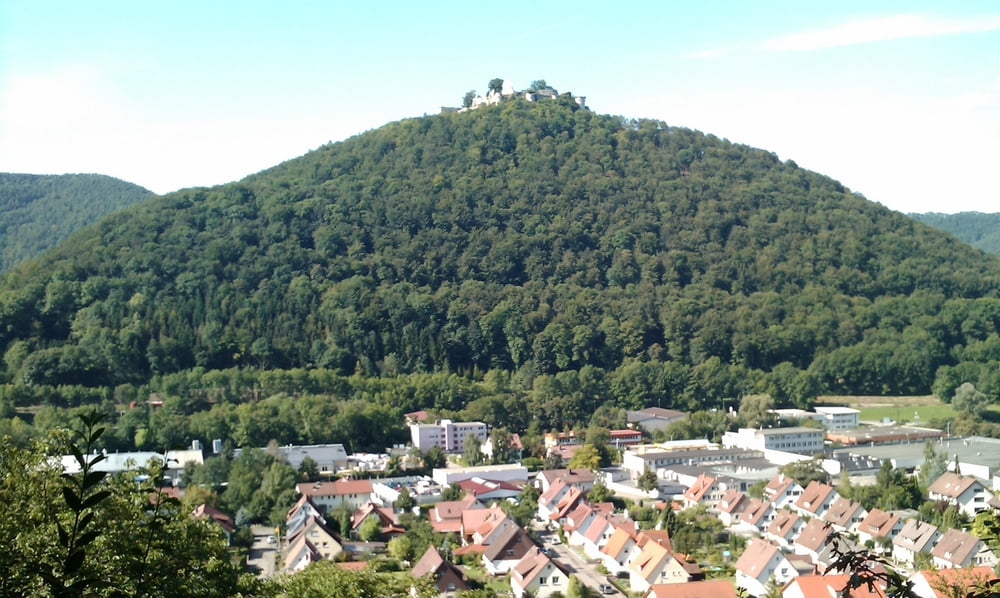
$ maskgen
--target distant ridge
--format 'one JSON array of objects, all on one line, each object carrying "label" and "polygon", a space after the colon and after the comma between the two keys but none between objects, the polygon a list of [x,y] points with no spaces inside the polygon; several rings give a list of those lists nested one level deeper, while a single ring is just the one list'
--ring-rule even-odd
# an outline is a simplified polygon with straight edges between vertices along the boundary
[{"label": "distant ridge", "polygon": [[10,173],[0,173],[0,271],[5,271],[57,245],[74,232],[120,209],[143,201],[153,196],[152,192],[139,186],[107,176],[94,174],[41,175]]},{"label": "distant ridge", "polygon": [[913,213],[909,216],[928,225],[951,234],[960,240],[972,246],[994,255],[1000,255],[1000,213],[963,212],[955,214],[931,213]]}]

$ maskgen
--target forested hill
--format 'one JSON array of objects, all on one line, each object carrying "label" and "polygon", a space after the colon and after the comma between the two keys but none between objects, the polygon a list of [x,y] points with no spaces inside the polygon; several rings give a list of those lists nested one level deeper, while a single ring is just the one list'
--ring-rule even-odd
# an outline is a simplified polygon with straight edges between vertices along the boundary
[{"label": "forested hill", "polygon": [[402,121],[323,148],[231,185],[173,193],[120,212],[0,281],[0,340],[8,382],[34,385],[143,383],[155,375],[196,368],[321,368],[369,376],[440,370],[474,377],[488,370],[511,372],[522,389],[555,382],[548,375],[569,370],[608,381],[607,392],[625,405],[699,406],[752,391],[769,391],[781,402],[807,402],[820,393],[924,393],[968,380],[995,396],[999,393],[1000,264],[950,237],[853,194],[838,183],[762,151],[666,124],[593,114],[564,99],[534,103],[517,100],[487,108]]},{"label": "forested hill", "polygon": [[152,192],[139,186],[107,176],[89,174],[43,175],[0,173],[0,271],[5,271],[57,245],[74,232],[118,210],[153,197]]},{"label": "forested hill", "polygon": [[963,212],[955,214],[929,213],[919,214],[920,213],[909,214],[909,216],[928,225],[951,234],[960,240],[972,246],[994,255],[1000,255],[1000,213]]}]

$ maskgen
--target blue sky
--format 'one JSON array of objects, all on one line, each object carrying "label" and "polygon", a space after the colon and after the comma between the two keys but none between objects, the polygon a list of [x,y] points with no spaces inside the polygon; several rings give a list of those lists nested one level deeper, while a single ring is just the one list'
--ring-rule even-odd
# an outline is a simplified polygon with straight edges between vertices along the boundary
[{"label": "blue sky", "polygon": [[1000,4],[993,2],[616,2],[331,2],[173,2],[8,0],[0,4],[0,171],[42,173],[95,172],[119,177],[159,192],[232,181],[324,145],[398,119],[436,113],[442,105],[457,105],[467,89],[484,92],[488,81],[499,76],[521,89],[537,78],[582,96],[596,112],[659,119],[765,149],[838,180],[869,199],[903,212],[1000,211],[995,175],[1000,161]]}]

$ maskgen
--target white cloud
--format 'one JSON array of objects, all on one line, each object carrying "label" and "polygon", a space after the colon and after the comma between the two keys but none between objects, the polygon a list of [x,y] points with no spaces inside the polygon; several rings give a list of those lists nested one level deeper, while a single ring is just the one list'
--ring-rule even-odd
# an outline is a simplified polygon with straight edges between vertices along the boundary
[{"label": "white cloud", "polygon": [[981,17],[960,19],[940,18],[915,14],[905,14],[875,18],[855,20],[828,28],[808,31],[773,38],[765,42],[765,48],[776,51],[811,51],[837,47],[903,39],[987,32],[1000,30],[1000,15],[989,15]]}]

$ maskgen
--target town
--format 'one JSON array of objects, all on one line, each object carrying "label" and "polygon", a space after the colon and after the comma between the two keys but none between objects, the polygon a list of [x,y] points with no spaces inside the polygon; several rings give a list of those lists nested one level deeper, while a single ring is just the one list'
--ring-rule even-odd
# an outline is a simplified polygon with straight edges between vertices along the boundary
[{"label": "town", "polygon": [[[324,560],[347,569],[409,570],[415,578],[431,578],[442,596],[474,595],[579,596],[586,592],[649,597],[773,597],[818,598],[836,595],[853,583],[852,596],[885,596],[887,580],[878,573],[883,565],[902,573],[918,597],[933,598],[942,587],[968,588],[996,582],[997,549],[1000,544],[1000,470],[1000,441],[981,437],[951,437],[943,430],[891,422],[861,422],[858,408],[819,405],[812,410],[768,409],[765,424],[724,433],[718,443],[705,439],[651,441],[688,419],[689,413],[654,407],[627,412],[627,429],[554,431],[543,436],[546,456],[541,469],[529,468],[520,437],[481,423],[436,419],[425,410],[406,415],[412,443],[377,454],[348,454],[342,445],[272,446],[261,448],[311,476],[295,485],[296,502],[279,526],[250,525],[210,504],[199,504],[192,513],[216,523],[233,545],[241,534],[248,540],[248,566],[260,576],[293,575]],[[107,454],[101,465],[105,471],[123,471],[157,458],[164,461],[171,494],[183,495],[185,474],[221,457],[222,443],[216,440],[210,450]],[[867,577],[845,563],[872,563]],[[73,474],[74,458],[65,457],[64,468]],[[424,459],[439,466],[421,474]]]}]

